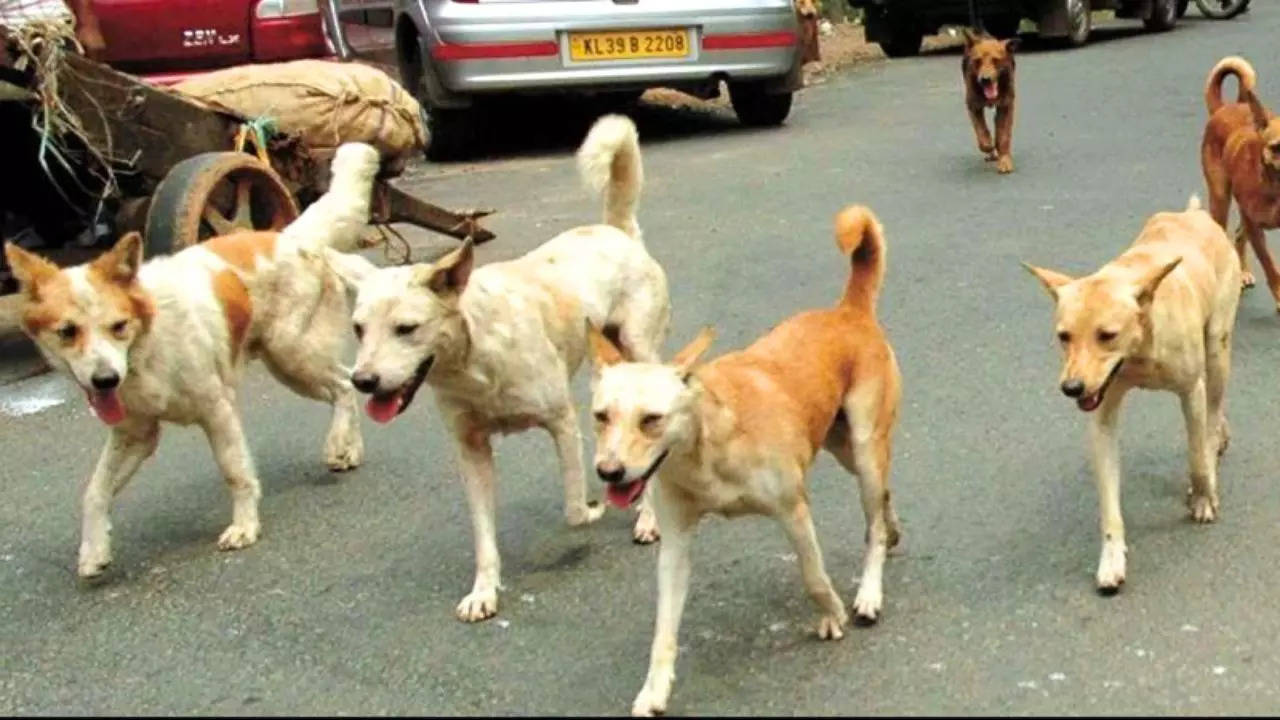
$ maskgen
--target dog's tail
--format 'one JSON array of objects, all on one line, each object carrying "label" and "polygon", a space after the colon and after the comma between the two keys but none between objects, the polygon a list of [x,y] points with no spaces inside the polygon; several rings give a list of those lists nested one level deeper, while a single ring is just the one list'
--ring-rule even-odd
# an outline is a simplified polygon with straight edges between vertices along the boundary
[{"label": "dog's tail", "polygon": [[593,125],[577,153],[579,169],[584,182],[596,193],[604,193],[604,223],[616,227],[636,239],[640,239],[640,229],[635,216],[643,180],[643,171],[637,131],[633,122],[625,116],[613,114],[600,117]]},{"label": "dog's tail", "polygon": [[1210,116],[1224,105],[1222,97],[1222,83],[1227,75],[1233,75],[1237,78],[1238,86],[1238,95],[1237,102],[1244,102],[1246,93],[1252,92],[1256,84],[1256,73],[1252,66],[1244,58],[1237,56],[1229,56],[1222,59],[1214,66],[1206,80],[1204,94],[1206,105]]},{"label": "dog's tail", "polygon": [[849,276],[840,305],[872,309],[878,296],[885,270],[886,260],[886,248],[881,224],[869,207],[854,205],[846,208],[837,215],[835,222],[836,242],[841,252],[850,258],[851,267]]},{"label": "dog's tail", "polygon": [[326,248],[347,252],[355,249],[361,234],[369,222],[372,186],[380,167],[380,154],[372,146],[362,143],[345,143],[337,149],[331,164],[330,180],[328,191],[304,210],[301,215],[280,232],[278,245],[303,253],[316,253]]}]

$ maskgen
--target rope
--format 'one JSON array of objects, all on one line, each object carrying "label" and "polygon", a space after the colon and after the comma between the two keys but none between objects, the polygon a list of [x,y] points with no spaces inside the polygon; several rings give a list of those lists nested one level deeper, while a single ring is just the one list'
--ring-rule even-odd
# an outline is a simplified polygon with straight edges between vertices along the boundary
[{"label": "rope", "polygon": [[260,161],[269,167],[273,166],[267,150],[268,140],[278,134],[278,128],[274,118],[264,116],[253,119],[241,124],[237,132],[235,140],[235,152],[243,152],[246,144],[251,138],[253,143],[255,152]]}]

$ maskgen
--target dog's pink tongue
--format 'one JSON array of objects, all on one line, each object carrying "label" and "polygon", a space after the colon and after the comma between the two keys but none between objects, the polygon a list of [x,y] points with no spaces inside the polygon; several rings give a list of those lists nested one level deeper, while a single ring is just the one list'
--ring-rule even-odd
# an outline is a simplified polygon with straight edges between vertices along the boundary
[{"label": "dog's pink tongue", "polygon": [[384,397],[374,396],[367,401],[366,411],[370,418],[379,423],[389,423],[399,414],[401,399],[401,394],[396,394]]},{"label": "dog's pink tongue", "polygon": [[992,84],[984,85],[984,94],[987,100],[993,100],[997,99],[999,90],[997,84],[993,83]]},{"label": "dog's pink tongue", "polygon": [[643,491],[645,482],[633,482],[625,485],[611,484],[606,486],[605,493],[606,498],[611,504],[620,509],[625,509],[629,507]]},{"label": "dog's pink tongue", "polygon": [[125,419],[125,409],[114,389],[105,391],[90,391],[86,393],[90,405],[100,420],[108,425],[116,425]]}]

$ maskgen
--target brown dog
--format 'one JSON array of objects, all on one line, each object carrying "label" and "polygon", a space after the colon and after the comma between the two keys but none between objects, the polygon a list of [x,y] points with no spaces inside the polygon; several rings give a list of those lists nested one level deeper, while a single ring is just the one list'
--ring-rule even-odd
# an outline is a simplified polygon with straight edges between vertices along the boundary
[{"label": "brown dog", "polygon": [[[1015,92],[1015,69],[1014,50],[1020,45],[1017,38],[1000,40],[986,34],[964,29],[965,44],[962,62],[962,75],[964,80],[966,105],[974,128],[979,149],[986,155],[986,161],[997,161],[997,171],[1003,174],[1012,172],[1014,168],[1011,156],[1011,139],[1014,120]],[[996,135],[993,141],[986,122],[985,110],[994,106]]]},{"label": "brown dog", "polygon": [[[1206,79],[1205,98],[1209,116],[1202,143],[1202,166],[1208,191],[1211,216],[1226,230],[1232,198],[1239,205],[1241,221],[1235,240],[1242,270],[1242,285],[1248,288],[1255,283],[1249,271],[1245,251],[1246,239],[1253,246],[1275,301],[1280,310],[1280,276],[1266,246],[1264,230],[1280,227],[1280,120],[1265,108],[1254,93],[1256,74],[1250,64],[1241,57],[1222,58]],[[1226,105],[1221,98],[1221,85],[1227,74],[1236,76],[1239,86],[1238,102]]]},{"label": "brown dog", "polygon": [[779,522],[795,549],[806,590],[821,612],[817,633],[823,639],[841,639],[849,613],[826,573],[812,522],[805,476],[819,449],[827,449],[847,471],[859,477],[858,488],[867,526],[865,561],[852,613],[865,625],[878,620],[882,603],[882,569],[887,551],[899,541],[899,523],[891,503],[888,485],[891,440],[900,398],[900,377],[894,354],[876,318],[876,300],[884,274],[886,250],[880,225],[869,209],[853,205],[836,218],[837,243],[851,270],[842,297],[834,307],[802,312],[782,322],[750,346],[696,367],[714,337],[706,329],[669,363],[625,361],[624,353],[599,331],[591,330],[597,474],[608,484],[606,494],[614,504],[625,505],[642,496],[650,479],[662,539],[658,563],[658,611],[647,678],[633,705],[633,714],[649,715],[665,711],[674,677],[678,629],[688,587],[691,542],[699,520],[705,514],[770,516]]}]

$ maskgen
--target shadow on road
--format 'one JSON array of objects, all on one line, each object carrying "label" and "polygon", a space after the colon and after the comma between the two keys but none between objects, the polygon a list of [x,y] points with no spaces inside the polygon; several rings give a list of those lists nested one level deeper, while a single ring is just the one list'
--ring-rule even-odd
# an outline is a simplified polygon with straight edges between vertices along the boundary
[{"label": "shadow on road", "polygon": [[[730,108],[701,103],[696,107],[689,105],[668,105],[645,100],[633,103],[609,102],[570,96],[547,96],[543,97],[505,99],[482,109],[476,116],[479,137],[470,154],[463,162],[473,162],[542,154],[572,152],[579,146],[594,120],[604,114],[614,112],[626,114],[634,120],[645,144],[699,136],[744,130]],[[457,163],[438,162],[433,164],[444,166]]]}]

